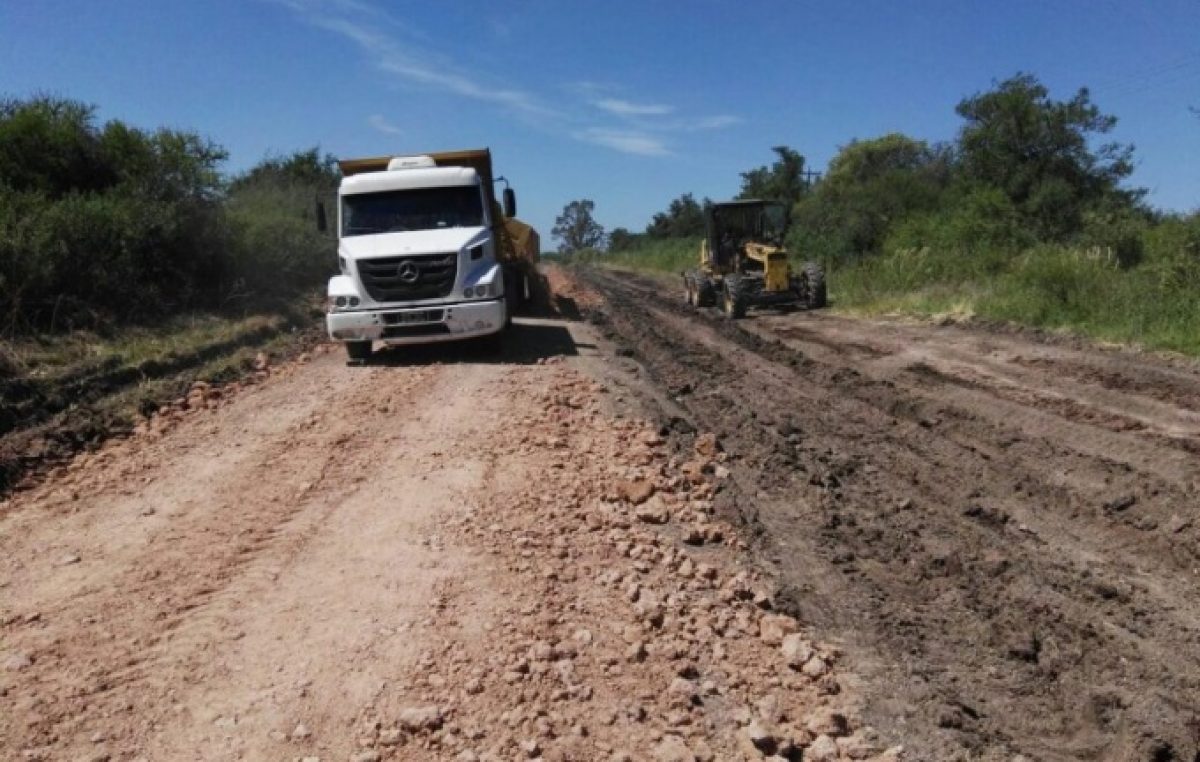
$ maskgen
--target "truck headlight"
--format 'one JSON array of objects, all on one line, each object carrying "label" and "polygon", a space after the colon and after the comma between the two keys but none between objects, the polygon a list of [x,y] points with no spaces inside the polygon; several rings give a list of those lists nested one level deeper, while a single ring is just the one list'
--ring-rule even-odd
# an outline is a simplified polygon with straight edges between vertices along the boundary
[{"label": "truck headlight", "polygon": [[356,296],[338,296],[329,298],[329,307],[330,311],[338,311],[350,309],[357,307],[362,301]]}]

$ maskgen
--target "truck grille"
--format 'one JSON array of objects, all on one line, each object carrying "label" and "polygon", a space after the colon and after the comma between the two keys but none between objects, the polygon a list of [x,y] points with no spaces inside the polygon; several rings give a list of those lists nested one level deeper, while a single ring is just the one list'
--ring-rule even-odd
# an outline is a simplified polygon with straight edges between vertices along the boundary
[{"label": "truck grille", "polygon": [[[359,275],[368,294],[377,302],[391,302],[438,298],[444,298],[450,294],[456,282],[458,253],[436,254],[359,260],[357,264]],[[403,266],[411,262],[416,273],[409,274]],[[408,275],[408,279],[402,278],[402,273]]]}]

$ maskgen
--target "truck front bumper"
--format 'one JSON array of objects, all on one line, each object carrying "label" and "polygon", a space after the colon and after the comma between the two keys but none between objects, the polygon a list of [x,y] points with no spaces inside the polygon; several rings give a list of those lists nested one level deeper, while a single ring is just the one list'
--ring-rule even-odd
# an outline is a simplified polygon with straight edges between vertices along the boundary
[{"label": "truck front bumper", "polygon": [[396,309],[386,309],[327,313],[326,319],[329,336],[336,341],[382,341],[390,345],[420,344],[465,339],[496,333],[504,327],[506,317],[502,299],[483,301],[453,303],[433,306]]}]

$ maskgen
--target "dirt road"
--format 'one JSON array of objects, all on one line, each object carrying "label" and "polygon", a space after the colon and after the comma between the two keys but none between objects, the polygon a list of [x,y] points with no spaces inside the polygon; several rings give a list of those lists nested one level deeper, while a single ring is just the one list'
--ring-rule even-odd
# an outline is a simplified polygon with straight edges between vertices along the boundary
[{"label": "dirt road", "polygon": [[131,437],[79,459],[63,474],[0,504],[0,757],[37,760],[496,760],[1025,759],[1200,760],[1199,520],[1200,373],[1184,364],[988,331],[849,320],[822,314],[758,315],[736,324],[686,310],[661,282],[610,273],[551,274],[563,319],[524,321],[502,358],[459,347],[390,353],[368,368],[345,368],[339,352],[321,351],[237,392],[200,388]]},{"label": "dirt road", "polygon": [[369,368],[346,368],[340,352],[323,351],[233,395],[201,387],[130,438],[77,461],[66,474],[10,499],[0,507],[0,700],[0,757],[38,760],[280,760],[734,759],[768,753],[899,757],[869,728],[860,729],[853,695],[836,681],[838,651],[798,633],[796,620],[772,611],[771,583],[753,569],[734,528],[711,517],[714,493],[724,488],[723,457],[711,437],[664,438],[639,415],[657,409],[636,368],[612,366],[613,349],[585,324],[550,320],[519,325],[510,351],[498,360],[461,346],[390,354]]},{"label": "dirt road", "polygon": [[585,279],[605,298],[596,321],[680,403],[692,425],[714,430],[736,459],[733,471],[742,494],[755,496],[726,508],[761,533],[757,552],[785,590],[793,613],[825,636],[841,638],[867,697],[867,721],[900,737],[921,758],[1049,759],[1200,760],[1200,463],[1200,372],[1189,364],[986,330],[845,319],[825,314],[759,315],[733,325],[710,313],[694,314],[659,280],[591,271]]}]

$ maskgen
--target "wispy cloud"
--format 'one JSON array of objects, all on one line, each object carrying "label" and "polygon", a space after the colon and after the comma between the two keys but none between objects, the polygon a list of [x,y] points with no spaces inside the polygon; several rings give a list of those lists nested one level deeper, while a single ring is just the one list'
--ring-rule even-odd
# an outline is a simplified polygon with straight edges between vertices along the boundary
[{"label": "wispy cloud", "polygon": [[514,111],[533,116],[551,116],[555,111],[541,104],[534,96],[524,91],[485,82],[480,78],[458,70],[450,61],[379,30],[378,25],[367,23],[363,3],[344,0],[275,0],[294,11],[310,24],[335,33],[351,41],[365,53],[378,69],[408,83],[448,92],[468,98],[495,103]]},{"label": "wispy cloud", "polygon": [[657,116],[668,115],[675,110],[673,106],[655,103],[641,104],[617,98],[605,98],[592,101],[593,105],[610,113],[620,116]]},{"label": "wispy cloud", "polygon": [[400,128],[386,119],[383,115],[375,114],[368,118],[369,125],[378,131],[385,134],[397,136],[405,134]]},{"label": "wispy cloud", "polygon": [[590,81],[579,81],[569,86],[578,96],[594,107],[621,118],[625,125],[644,132],[656,132],[660,133],[705,131],[725,128],[744,122],[742,118],[734,115],[722,114],[699,117],[679,116],[677,107],[671,104],[659,102],[638,102],[619,96],[620,87],[610,83]]},{"label": "wispy cloud", "polygon": [[709,130],[720,129],[737,125],[743,123],[744,119],[734,115],[723,114],[699,118],[690,123],[685,129],[698,130]]},{"label": "wispy cloud", "polygon": [[[627,154],[642,156],[666,156],[674,154],[671,137],[703,130],[715,130],[742,122],[738,116],[720,115],[692,118],[680,114],[675,106],[652,99],[628,99],[618,84],[601,82],[577,82],[567,86],[572,97],[544,97],[507,81],[467,69],[442,52],[444,46],[389,13],[387,6],[367,0],[263,0],[286,8],[304,22],[339,36],[357,48],[380,72],[397,84],[441,92],[495,106],[534,129]],[[402,130],[379,113],[366,118],[369,126],[385,135],[401,135]],[[500,39],[513,31],[502,18],[492,22],[492,32]]]},{"label": "wispy cloud", "polygon": [[658,137],[641,132],[635,131],[592,127],[573,133],[575,139],[603,146],[624,153],[643,156],[664,156],[672,154],[664,141]]}]

